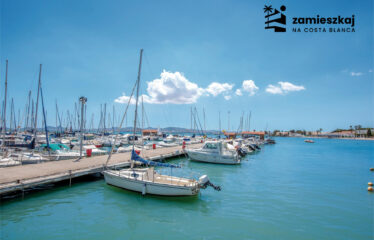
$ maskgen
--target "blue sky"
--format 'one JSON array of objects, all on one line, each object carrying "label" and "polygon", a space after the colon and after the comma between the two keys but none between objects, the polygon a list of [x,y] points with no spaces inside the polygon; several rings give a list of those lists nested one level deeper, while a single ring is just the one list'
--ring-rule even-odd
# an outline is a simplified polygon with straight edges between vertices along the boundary
[{"label": "blue sky", "polygon": [[[180,97],[177,90],[184,96],[191,93],[177,88],[165,103],[146,103],[145,108],[151,127],[179,126],[190,127],[190,108],[196,106],[202,119],[202,109],[205,108],[207,129],[218,129],[218,113],[221,112],[222,128],[227,129],[228,121],[227,112],[230,111],[230,129],[237,129],[241,112],[252,112],[251,129],[300,129],[315,130],[321,128],[327,131],[352,125],[374,126],[373,35],[373,1],[311,1],[307,2],[261,1],[34,1],[13,1],[1,0],[1,99],[4,94],[5,59],[9,60],[8,103],[13,96],[16,108],[23,113],[29,89],[36,93],[39,63],[43,64],[42,81],[49,125],[55,125],[55,100],[66,117],[66,110],[74,111],[74,102],[82,95],[88,98],[88,120],[94,112],[96,125],[100,114],[100,104],[106,103],[111,110],[114,103],[117,113],[126,106],[114,101],[124,95],[128,96],[136,79],[140,48],[145,48],[142,75],[142,95],[161,94],[165,85],[158,85],[156,79],[165,80],[160,75],[164,70],[169,74],[166,80],[188,82],[196,91],[191,91],[193,103],[185,104],[173,104],[173,98]],[[350,16],[355,13],[356,33],[294,33],[289,30],[285,33],[276,33],[264,29],[264,2],[279,9],[282,4],[286,4],[287,26],[291,26],[291,16]],[[270,85],[279,90],[281,86],[279,82],[292,84],[289,92],[282,90],[282,94],[273,94],[268,91]],[[257,88],[249,87],[246,92],[242,86],[244,80],[252,80]],[[147,91],[147,82],[153,84],[153,92]],[[242,97],[234,93],[241,88]],[[150,102],[160,99],[157,95]],[[214,87],[214,82],[222,85]]]}]

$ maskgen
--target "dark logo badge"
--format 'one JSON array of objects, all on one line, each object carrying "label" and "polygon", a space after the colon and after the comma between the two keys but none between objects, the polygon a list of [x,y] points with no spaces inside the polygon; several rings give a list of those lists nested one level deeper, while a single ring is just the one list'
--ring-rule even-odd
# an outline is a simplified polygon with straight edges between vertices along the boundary
[{"label": "dark logo badge", "polygon": [[[266,24],[265,29],[274,29],[274,32],[286,32],[286,27],[285,29],[286,21],[286,17],[283,13],[286,9],[286,8],[283,4],[280,8],[280,11],[274,8],[273,10],[272,5],[268,6],[265,5],[264,10],[266,20],[267,19],[265,23]],[[284,25],[284,27],[282,26],[278,26],[280,25]],[[278,18],[273,18],[276,17]],[[278,23],[279,25],[276,24]]]}]

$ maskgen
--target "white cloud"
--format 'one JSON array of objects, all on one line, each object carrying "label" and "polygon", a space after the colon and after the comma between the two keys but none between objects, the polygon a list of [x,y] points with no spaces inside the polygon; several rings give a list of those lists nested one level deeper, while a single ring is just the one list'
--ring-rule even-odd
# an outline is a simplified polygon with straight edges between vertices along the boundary
[{"label": "white cloud", "polygon": [[293,84],[289,82],[277,82],[281,85],[281,89],[286,92],[293,91],[298,91],[305,90],[305,87],[303,86],[298,86]]},{"label": "white cloud", "polygon": [[[128,95],[127,97],[125,93],[122,93],[124,94],[116,99],[115,98],[115,102],[123,104],[127,104],[129,100],[130,97]],[[140,97],[139,95],[139,101],[143,100],[146,103],[151,103],[151,100],[149,96],[145,95],[141,95]],[[135,105],[136,101],[135,97],[134,95],[131,99],[130,104],[131,104]]]},{"label": "white cloud", "polygon": [[[231,99],[230,93],[234,85],[235,84],[213,82],[209,84],[206,89],[199,87],[197,84],[190,81],[180,72],[176,72],[172,73],[164,70],[161,74],[159,79],[155,79],[151,82],[147,82],[147,95],[142,95],[145,103],[156,104],[187,104],[196,103],[199,97],[205,94],[208,96],[217,96],[221,94],[225,94],[224,98],[227,100]],[[124,94],[116,99],[115,98],[115,102],[120,103],[127,103],[130,97]],[[131,101],[131,104],[135,104],[135,100],[134,97]]]},{"label": "white cloud", "polygon": [[283,92],[281,88],[277,86],[271,85],[272,84],[268,85],[268,86],[265,91],[270,93],[273,94],[282,94]]},{"label": "white cloud", "polygon": [[237,89],[235,92],[236,95],[241,96],[242,96],[242,92],[241,89]]},{"label": "white cloud", "polygon": [[[128,95],[127,97],[125,93],[122,93],[124,94],[116,99],[115,98],[115,102],[125,104],[129,103],[128,102],[130,97]],[[136,103],[134,97],[133,97],[130,102],[130,104],[134,104]]]},{"label": "white cloud", "polygon": [[184,104],[195,103],[199,97],[203,94],[203,89],[198,87],[196,83],[191,82],[183,75],[179,72],[172,73],[164,70],[160,75],[160,79],[156,79],[148,83],[147,92],[150,98],[149,103],[155,103],[160,104],[165,103],[180,104]]},{"label": "white cloud", "polygon": [[248,92],[250,96],[252,96],[257,92],[259,88],[256,86],[254,81],[252,80],[244,80],[242,84],[242,87],[243,91]]},{"label": "white cloud", "polygon": [[[200,88],[197,84],[189,81],[182,73],[178,72],[169,72],[164,70],[161,74],[159,79],[155,79],[151,82],[147,82],[147,95],[143,95],[144,102],[154,104],[165,104],[169,103],[174,104],[186,104],[195,103],[200,96],[204,93],[204,89]],[[129,96],[123,95],[115,100],[115,102],[124,103],[128,102]],[[135,104],[135,101],[131,101],[131,104]]]},{"label": "white cloud", "polygon": [[223,83],[213,82],[204,90],[208,93],[214,96],[216,96],[222,93],[226,93],[232,90],[234,84]]},{"label": "white cloud", "polygon": [[350,75],[353,76],[360,76],[364,74],[361,72],[351,72]]},{"label": "white cloud", "polygon": [[370,68],[368,72],[372,73],[374,71],[371,69]]},{"label": "white cloud", "polygon": [[279,86],[272,85],[268,85],[265,91],[272,94],[284,94],[288,93],[288,92],[305,90],[305,87],[300,85],[300,86],[292,84],[293,83],[287,82],[278,82]]}]

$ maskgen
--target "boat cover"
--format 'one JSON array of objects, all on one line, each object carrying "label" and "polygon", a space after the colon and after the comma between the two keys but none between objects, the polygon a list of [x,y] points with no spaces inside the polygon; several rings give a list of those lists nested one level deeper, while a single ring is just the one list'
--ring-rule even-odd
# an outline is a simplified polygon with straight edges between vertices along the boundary
[{"label": "boat cover", "polygon": [[147,165],[152,166],[170,167],[171,168],[181,168],[179,167],[181,166],[172,164],[156,162],[154,161],[146,160],[142,158],[133,150],[132,149],[131,160],[141,162]]}]

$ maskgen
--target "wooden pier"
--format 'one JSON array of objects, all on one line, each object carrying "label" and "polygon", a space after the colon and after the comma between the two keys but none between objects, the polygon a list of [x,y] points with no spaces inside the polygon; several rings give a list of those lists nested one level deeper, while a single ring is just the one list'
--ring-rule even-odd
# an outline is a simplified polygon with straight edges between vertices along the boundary
[{"label": "wooden pier", "polygon": [[[4,168],[0,168],[0,195],[22,190],[21,191],[31,188],[46,184],[54,183],[66,180],[71,180],[78,177],[102,172],[107,159],[108,155],[101,155],[103,156],[98,156],[83,158],[79,161],[75,160],[66,160],[54,161],[36,164],[30,164]],[[141,154],[142,157],[148,160],[158,161],[179,156],[183,156],[182,146],[177,146],[175,147],[160,148],[148,150],[144,150]],[[114,154],[113,154],[107,167],[130,167],[130,162],[131,152]],[[187,148],[196,148],[201,147],[201,144],[192,144],[187,146]]]}]

